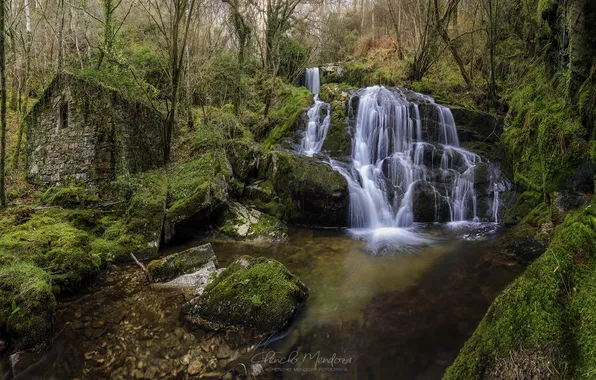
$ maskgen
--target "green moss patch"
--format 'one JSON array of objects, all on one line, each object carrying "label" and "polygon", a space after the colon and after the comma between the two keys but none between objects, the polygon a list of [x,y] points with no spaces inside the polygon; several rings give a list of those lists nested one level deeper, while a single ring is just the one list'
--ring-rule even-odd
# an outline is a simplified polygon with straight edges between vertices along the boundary
[{"label": "green moss patch", "polygon": [[168,195],[168,210],[166,218],[166,240],[174,234],[176,224],[192,217],[208,216],[210,212],[223,204],[228,198],[228,184],[231,183],[232,175],[231,168],[223,151],[214,151],[205,154],[201,157],[186,163],[174,169],[170,175],[170,183]]},{"label": "green moss patch", "polygon": [[559,378],[591,379],[595,366],[594,353],[596,330],[596,290],[594,286],[594,269],[596,262],[596,201],[591,203],[569,214],[558,228],[548,250],[538,259],[494,301],[476,330],[445,375],[445,379],[480,378],[507,378],[504,369],[526,369],[521,372],[525,377],[542,378],[547,374]]},{"label": "green moss patch", "polygon": [[305,301],[308,296],[308,290],[304,284],[280,263],[274,260],[266,258],[253,258],[249,256],[242,256],[233,263],[207,286],[203,294],[197,298],[184,305],[183,310],[190,320],[212,327],[222,327],[239,326],[256,330],[263,333],[275,332],[286,326],[288,322]]},{"label": "green moss patch", "polygon": [[48,339],[52,333],[56,300],[52,291],[51,278],[45,271],[29,263],[16,263],[16,264],[0,266],[0,327],[5,328],[13,346],[17,349],[23,349]]},{"label": "green moss patch", "polygon": [[312,94],[305,87],[290,87],[284,90],[288,94],[282,94],[283,100],[281,107],[270,113],[268,120],[262,127],[259,135],[266,136],[262,143],[264,149],[271,150],[284,139],[293,136],[297,131],[306,109],[312,104],[313,100]]}]

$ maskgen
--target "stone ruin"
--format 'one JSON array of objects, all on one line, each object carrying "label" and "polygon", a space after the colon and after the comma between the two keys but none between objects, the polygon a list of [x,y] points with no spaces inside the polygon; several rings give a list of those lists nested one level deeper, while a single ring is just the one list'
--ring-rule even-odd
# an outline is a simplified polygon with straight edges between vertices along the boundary
[{"label": "stone ruin", "polygon": [[162,166],[164,161],[164,141],[163,134],[164,118],[158,111],[142,101],[129,99],[117,90],[91,79],[84,78],[73,74],[61,74],[52,81],[26,118],[27,130],[27,170],[30,182],[37,184],[56,185],[71,180],[84,180],[91,186],[97,186],[103,182],[112,180],[119,174],[142,172]]}]

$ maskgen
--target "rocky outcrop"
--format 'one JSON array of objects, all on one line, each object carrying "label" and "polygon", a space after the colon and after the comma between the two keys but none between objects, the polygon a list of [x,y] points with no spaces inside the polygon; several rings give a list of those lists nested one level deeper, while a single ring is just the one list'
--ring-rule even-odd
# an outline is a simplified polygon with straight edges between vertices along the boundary
[{"label": "rocky outcrop", "polygon": [[243,328],[265,334],[278,331],[287,325],[291,319],[304,303],[308,296],[308,288],[280,263],[272,259],[264,258],[253,258],[249,256],[242,256],[234,262],[206,287],[202,295],[193,299],[183,306],[183,312],[187,320],[206,328],[213,329]]},{"label": "rocky outcrop", "polygon": [[284,152],[274,152],[269,155],[266,175],[278,195],[283,208],[283,212],[286,219],[293,222],[307,225],[340,227],[347,226],[347,221],[349,209],[349,197],[347,181],[340,173],[332,169],[328,164],[320,162],[315,158]]},{"label": "rocky outcrop", "polygon": [[184,251],[170,255],[158,260],[151,261],[147,268],[150,280],[154,282],[162,282],[171,280],[182,275],[197,271],[206,266],[213,267],[217,267],[217,260],[210,244],[207,244],[196,247],[194,247]]},{"label": "rocky outcrop", "polygon": [[223,209],[229,198],[230,189],[233,179],[232,169],[224,152],[216,150],[205,154],[201,157],[186,163],[175,169],[170,176],[170,184],[168,200],[168,209],[165,221],[164,232],[164,239],[167,243],[175,234],[192,235],[201,231],[201,227],[208,227],[214,214]]}]

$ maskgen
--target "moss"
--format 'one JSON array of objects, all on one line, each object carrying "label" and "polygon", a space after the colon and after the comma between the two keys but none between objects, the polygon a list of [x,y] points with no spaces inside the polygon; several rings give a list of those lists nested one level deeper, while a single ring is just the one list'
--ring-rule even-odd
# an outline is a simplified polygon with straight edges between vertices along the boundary
[{"label": "moss", "polygon": [[170,280],[187,273],[192,273],[211,261],[215,260],[215,256],[210,244],[206,244],[167,256],[161,259],[151,261],[147,268],[151,281],[156,282],[161,282]]},{"label": "moss", "polygon": [[331,119],[326,138],[321,149],[332,157],[343,156],[350,156],[352,145],[352,139],[348,132],[347,113],[347,100],[343,100],[333,101],[330,105]]},{"label": "moss", "polygon": [[186,163],[175,169],[170,176],[170,185],[168,195],[168,205],[167,222],[172,225],[205,211],[211,210],[222,204],[228,198],[228,185],[232,177],[231,169],[223,151],[214,151],[205,154],[201,157]]},{"label": "moss", "polygon": [[54,312],[56,305],[56,300],[52,292],[51,277],[43,270],[29,263],[18,263],[10,265],[0,266],[0,326],[4,326],[13,346],[18,350],[27,348],[50,338],[54,321]]},{"label": "moss", "polygon": [[596,200],[568,215],[562,225],[557,228],[552,242],[547,251],[538,259],[494,301],[473,335],[463,348],[453,365],[447,371],[445,379],[478,378],[504,378],[497,363],[508,362],[513,366],[524,367],[528,364],[528,355],[520,362],[510,362],[520,353],[532,353],[531,357],[537,358],[533,368],[522,373],[527,377],[540,377],[549,372],[556,377],[581,378],[590,378],[594,368],[594,355],[596,310],[593,305],[596,300],[593,277],[596,249]]},{"label": "moss", "polygon": [[282,205],[285,219],[307,224],[331,226],[345,226],[349,205],[347,183],[344,177],[338,172],[334,170],[327,164],[319,162],[314,158],[283,152],[275,152],[269,155],[268,161],[267,179],[272,183]]},{"label": "moss", "polygon": [[578,119],[573,117],[571,108],[565,102],[564,92],[558,80],[548,80],[542,70],[536,70],[526,77],[526,84],[522,86],[510,96],[510,111],[507,117],[507,127],[503,135],[503,140],[514,169],[514,180],[524,188],[542,193],[548,196],[565,187],[565,181],[574,176],[580,164],[588,159],[588,144],[586,140],[586,131]]},{"label": "moss", "polygon": [[78,186],[70,186],[52,187],[47,190],[41,198],[42,202],[48,205],[63,207],[68,208],[85,207],[91,204],[92,202],[97,201],[97,196],[93,195],[82,185]]},{"label": "moss", "polygon": [[266,333],[274,332],[284,327],[295,313],[305,301],[308,295],[308,290],[304,284],[280,263],[274,260],[266,258],[253,258],[249,256],[242,256],[234,262],[213,281],[206,288],[202,296],[195,301],[185,305],[184,310],[191,318],[197,317],[221,326],[242,326]]},{"label": "moss", "polygon": [[284,139],[290,137],[295,134],[306,109],[312,104],[312,95],[305,87],[293,87],[283,102],[283,106],[269,114],[269,121],[263,126],[264,131],[259,134],[266,136],[262,144],[264,149],[271,150]]},{"label": "moss", "polygon": [[263,213],[251,207],[247,207],[233,201],[229,206],[229,208],[226,213],[223,225],[219,229],[219,234],[225,237],[234,239],[256,241],[266,240],[267,241],[280,241],[286,238],[287,227],[278,219],[273,216]]},{"label": "moss", "polygon": [[107,257],[92,252],[91,243],[94,237],[87,232],[79,228],[74,224],[93,218],[94,211],[86,211],[50,209],[33,214],[27,222],[7,229],[0,238],[0,264],[7,264],[18,261],[31,261],[51,274],[53,283],[61,288],[73,289],[79,286],[83,281],[99,271],[106,261]]}]

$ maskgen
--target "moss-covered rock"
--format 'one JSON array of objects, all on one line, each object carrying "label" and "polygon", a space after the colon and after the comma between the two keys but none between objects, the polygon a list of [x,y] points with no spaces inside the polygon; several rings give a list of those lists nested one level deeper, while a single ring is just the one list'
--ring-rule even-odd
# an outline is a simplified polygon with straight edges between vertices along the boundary
[{"label": "moss-covered rock", "polygon": [[341,157],[350,156],[352,149],[352,141],[348,119],[348,99],[344,100],[336,100],[330,103],[330,110],[331,116],[330,123],[325,140],[322,147],[322,151],[332,157]]},{"label": "moss-covered rock", "polygon": [[202,222],[228,201],[229,187],[232,180],[232,170],[224,152],[219,150],[205,154],[201,157],[186,163],[173,170],[170,176],[170,183],[168,195],[168,209],[164,229],[164,238],[166,242],[172,238],[180,224],[188,220]]},{"label": "moss-covered rock", "polygon": [[22,262],[8,265],[0,266],[0,328],[5,329],[11,343],[17,350],[27,348],[47,340],[51,336],[54,323],[54,313],[56,305],[56,300],[52,291],[51,278],[45,271],[31,264]]},{"label": "moss-covered rock", "polygon": [[272,259],[264,258],[253,258],[249,256],[242,256],[234,262],[206,287],[202,295],[192,300],[183,306],[183,311],[187,319],[202,326],[215,329],[240,327],[255,330],[260,333],[270,333],[278,331],[287,325],[290,320],[305,302],[308,296],[308,290],[306,286],[280,263]]},{"label": "moss-covered rock", "polygon": [[44,269],[51,274],[53,284],[62,289],[73,289],[78,287],[87,279],[97,273],[110,258],[107,252],[98,252],[93,250],[92,243],[95,237],[84,229],[95,225],[99,215],[96,210],[76,210],[48,209],[32,214],[27,222],[7,228],[0,237],[0,265],[6,265],[20,261],[28,261]]},{"label": "moss-covered rock", "polygon": [[193,272],[208,264],[213,263],[217,266],[217,260],[210,244],[206,244],[200,246],[191,248],[187,250],[167,256],[161,259],[151,261],[147,268],[151,282],[162,282],[171,280],[181,275]]},{"label": "moss-covered rock", "polygon": [[349,195],[347,181],[340,173],[332,169],[328,164],[320,162],[313,158],[285,152],[275,152],[268,155],[267,178],[272,184],[284,208],[283,212],[286,219],[294,222],[311,225],[340,227],[347,226],[347,222],[349,210]]},{"label": "moss-covered rock", "polygon": [[297,135],[298,131],[307,109],[313,102],[312,94],[305,87],[292,87],[283,90],[286,94],[282,95],[283,101],[281,107],[275,110],[269,115],[268,120],[261,125],[259,132],[255,134],[255,137],[263,136],[262,146],[266,150],[272,150],[285,139]]},{"label": "moss-covered rock", "polygon": [[538,259],[494,301],[476,330],[445,375],[445,379],[469,379],[480,378],[495,379],[524,377],[529,378],[566,378],[589,379],[596,365],[594,350],[596,343],[596,291],[594,287],[596,256],[596,202],[592,202],[570,213],[556,230],[554,238],[547,251]]},{"label": "moss-covered rock", "polygon": [[287,239],[287,227],[279,220],[274,217],[236,202],[231,202],[225,216],[225,222],[219,229],[218,234],[224,237],[240,240],[253,241],[266,241],[277,242]]},{"label": "moss-covered rock", "polygon": [[52,206],[56,206],[70,208],[85,207],[97,201],[97,196],[93,195],[90,190],[82,186],[78,186],[58,186],[49,188],[43,195],[41,200],[46,204]]}]

